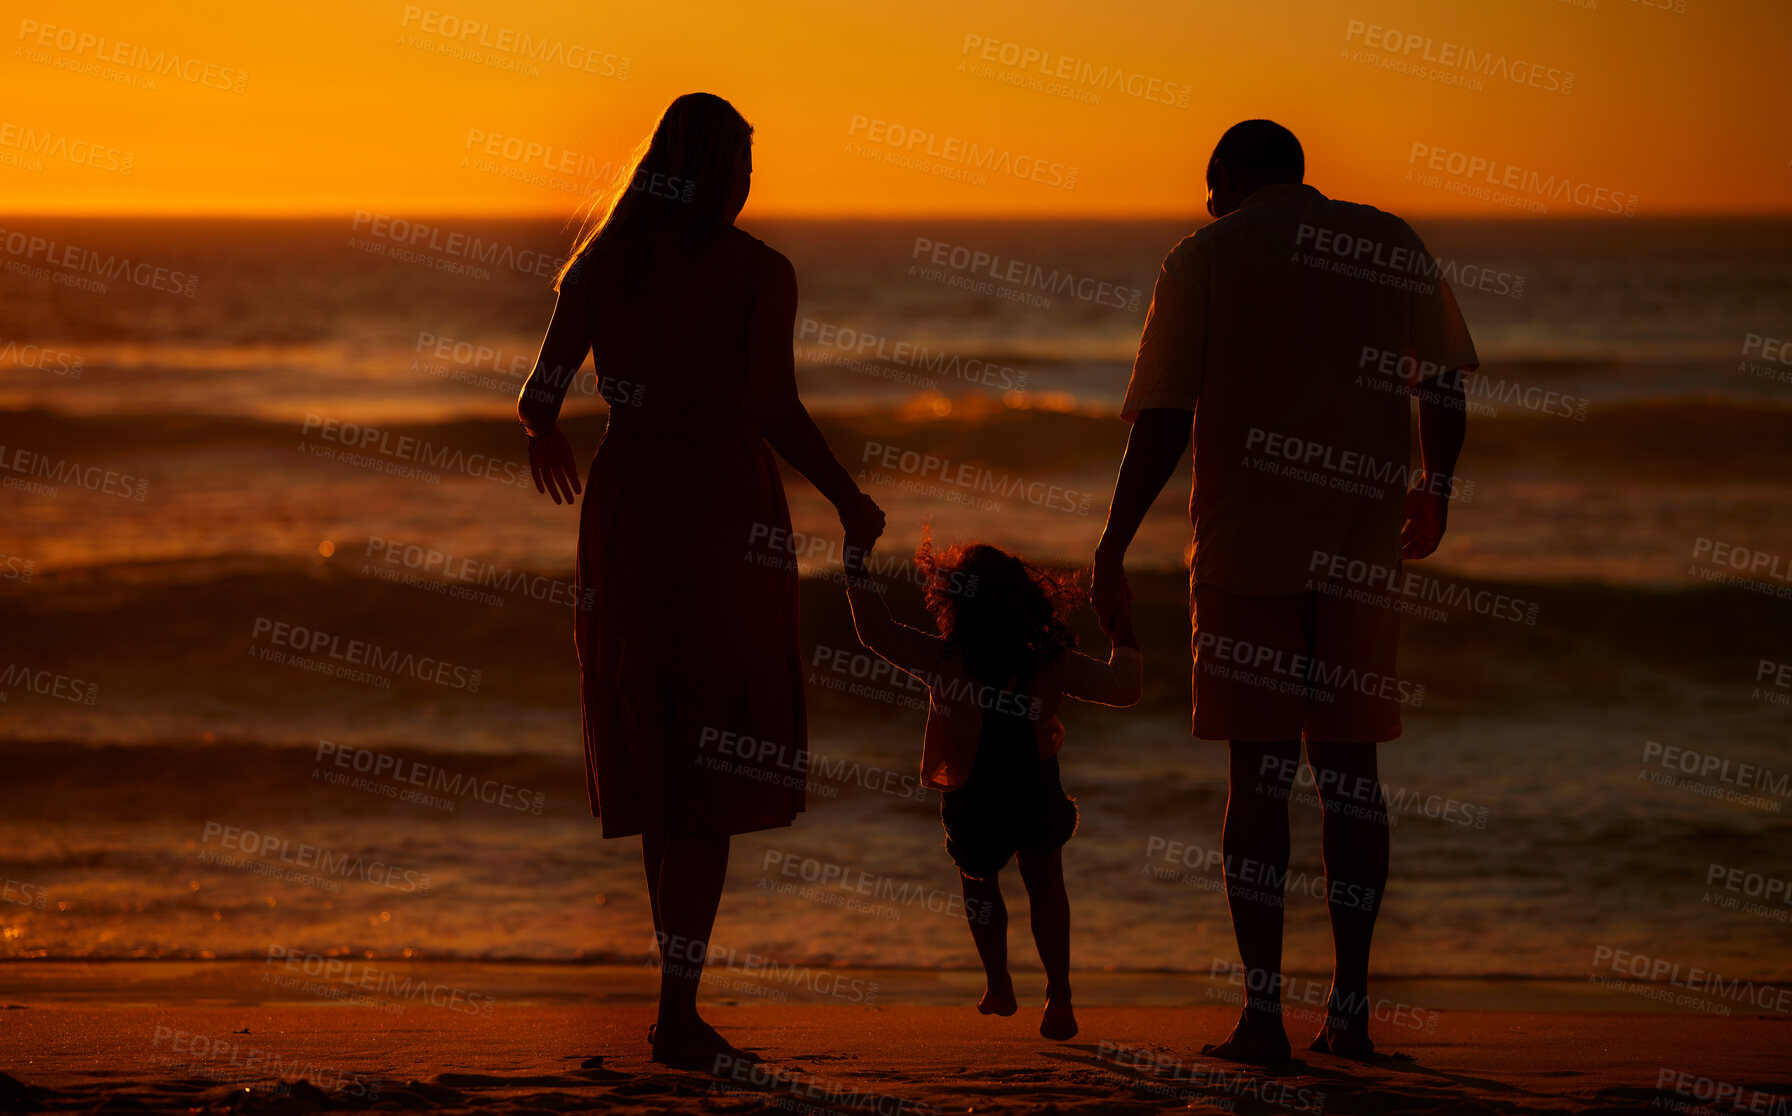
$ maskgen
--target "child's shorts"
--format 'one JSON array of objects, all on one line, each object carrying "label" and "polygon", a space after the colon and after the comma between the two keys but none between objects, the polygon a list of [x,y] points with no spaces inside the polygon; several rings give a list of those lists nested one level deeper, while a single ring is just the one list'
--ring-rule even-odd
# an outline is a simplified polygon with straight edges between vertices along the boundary
[{"label": "child's shorts", "polygon": [[1028,787],[1016,788],[1011,784],[971,782],[941,795],[941,817],[946,833],[945,847],[962,874],[976,880],[994,877],[1016,853],[1040,853],[1063,846],[1078,828],[1078,812],[1074,800],[1062,789],[1058,761],[1055,756],[1036,765],[1036,776]]}]

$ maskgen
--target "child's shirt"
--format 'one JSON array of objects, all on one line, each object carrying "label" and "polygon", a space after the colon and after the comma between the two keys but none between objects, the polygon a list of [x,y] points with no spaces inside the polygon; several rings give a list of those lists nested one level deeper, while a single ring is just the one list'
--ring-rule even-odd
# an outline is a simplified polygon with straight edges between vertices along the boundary
[{"label": "child's shirt", "polygon": [[1143,657],[1137,648],[1115,647],[1106,663],[1069,648],[1041,667],[1025,693],[976,681],[967,674],[960,656],[946,650],[944,639],[893,620],[881,599],[871,592],[850,592],[856,630],[862,643],[890,663],[924,682],[929,690],[929,712],[925,730],[921,770],[922,783],[931,788],[950,791],[969,780],[985,710],[1019,712],[1031,719],[1040,760],[1059,754],[1065,733],[1056,713],[1066,697],[1117,707],[1133,705],[1141,698]]}]

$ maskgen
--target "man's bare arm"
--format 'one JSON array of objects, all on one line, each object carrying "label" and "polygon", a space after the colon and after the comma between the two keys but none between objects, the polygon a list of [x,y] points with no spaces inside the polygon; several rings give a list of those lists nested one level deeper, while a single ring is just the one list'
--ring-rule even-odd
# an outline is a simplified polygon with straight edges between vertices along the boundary
[{"label": "man's bare arm", "polygon": [[1419,439],[1423,474],[1410,487],[1406,501],[1406,518],[1402,532],[1402,558],[1418,560],[1430,556],[1441,542],[1447,523],[1448,500],[1454,489],[1454,471],[1466,437],[1466,403],[1460,371],[1453,371],[1421,383],[1418,389]]},{"label": "man's bare arm", "polygon": [[1123,562],[1127,551],[1146,514],[1177,467],[1191,437],[1193,415],[1191,411],[1169,408],[1153,408],[1140,411],[1130,434],[1103,534],[1096,551],[1094,583],[1090,597],[1099,614],[1106,617],[1119,604],[1124,592]]}]

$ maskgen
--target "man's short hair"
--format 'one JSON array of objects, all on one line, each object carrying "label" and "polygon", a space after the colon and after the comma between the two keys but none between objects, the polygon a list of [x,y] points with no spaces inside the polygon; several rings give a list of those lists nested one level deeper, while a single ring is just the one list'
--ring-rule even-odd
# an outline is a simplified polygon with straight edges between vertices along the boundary
[{"label": "man's short hair", "polygon": [[1223,161],[1235,178],[1260,185],[1302,182],[1304,175],[1304,155],[1298,140],[1288,129],[1266,118],[1242,121],[1228,129],[1219,140],[1210,159],[1208,175],[1211,183],[1214,161]]}]

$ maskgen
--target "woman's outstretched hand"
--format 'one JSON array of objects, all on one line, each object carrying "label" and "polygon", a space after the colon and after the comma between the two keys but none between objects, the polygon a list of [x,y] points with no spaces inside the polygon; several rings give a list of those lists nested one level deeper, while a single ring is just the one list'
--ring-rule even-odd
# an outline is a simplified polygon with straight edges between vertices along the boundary
[{"label": "woman's outstretched hand", "polygon": [[528,438],[528,451],[531,473],[538,491],[550,495],[556,504],[572,504],[581,491],[576,459],[564,433],[557,427],[546,434]]},{"label": "woman's outstretched hand", "polygon": [[886,523],[885,513],[871,497],[861,491],[837,508],[847,541],[868,550],[884,532]]}]

